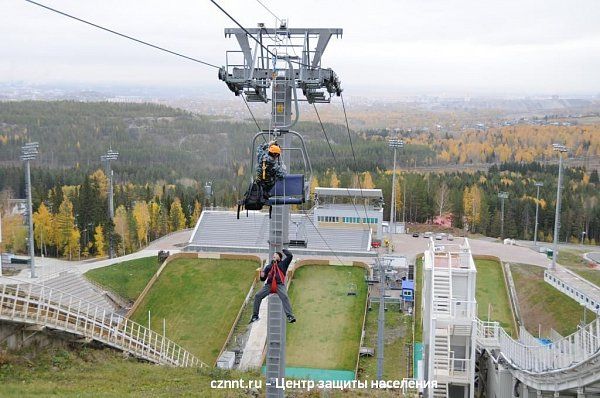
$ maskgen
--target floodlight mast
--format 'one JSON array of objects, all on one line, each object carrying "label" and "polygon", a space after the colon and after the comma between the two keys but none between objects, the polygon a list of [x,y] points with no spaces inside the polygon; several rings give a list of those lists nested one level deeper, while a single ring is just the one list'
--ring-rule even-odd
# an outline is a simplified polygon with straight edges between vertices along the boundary
[{"label": "floodlight mast", "polygon": [[[220,68],[219,77],[236,96],[243,95],[248,102],[271,102],[271,120],[268,134],[278,139],[282,148],[290,148],[291,133],[300,135],[290,130],[299,118],[299,111],[297,89],[301,90],[308,103],[329,103],[332,97],[342,95],[341,82],[333,70],[321,67],[322,56],[332,36],[340,37],[343,33],[342,29],[288,28],[284,20],[277,29],[266,28],[261,24],[256,28],[245,29],[239,28],[225,28],[225,37],[235,36],[241,50],[226,52],[226,65]],[[266,373],[267,386],[266,398],[280,398],[284,396],[283,381],[285,374],[286,322],[280,299],[277,295],[272,295],[268,302]],[[289,246],[289,233],[290,209],[289,205],[277,205],[273,208],[269,231],[269,261],[275,252]],[[282,157],[284,164],[290,164],[290,151],[283,150]],[[292,97],[294,102],[295,114],[292,121]],[[232,57],[241,55],[242,59],[236,63]],[[272,96],[267,95],[270,88]]]},{"label": "floodlight mast", "polygon": [[551,265],[550,270],[555,271],[556,269],[556,265],[558,254],[558,244],[560,228],[560,223],[561,203],[562,195],[563,163],[563,154],[568,153],[568,149],[564,144],[553,143],[553,151],[558,152],[559,156],[559,168],[557,188],[557,192],[555,214],[554,236],[553,239],[553,253]]},{"label": "floodlight mast", "polygon": [[30,174],[30,161],[35,160],[38,154],[39,144],[38,142],[32,142],[24,145],[21,149],[21,153],[20,160],[25,161],[26,171],[27,208],[28,228],[28,252],[30,259],[30,278],[36,278],[35,269],[34,244],[33,222],[32,203],[31,172]]},{"label": "floodlight mast", "polygon": [[[119,153],[110,148],[105,155],[101,155],[101,161],[106,162],[107,172],[107,176],[109,180],[108,203],[108,215],[111,222],[114,222],[113,184],[113,173],[111,167],[110,162],[118,160]],[[114,241],[114,231],[111,230],[109,236],[109,258],[115,258]]]}]

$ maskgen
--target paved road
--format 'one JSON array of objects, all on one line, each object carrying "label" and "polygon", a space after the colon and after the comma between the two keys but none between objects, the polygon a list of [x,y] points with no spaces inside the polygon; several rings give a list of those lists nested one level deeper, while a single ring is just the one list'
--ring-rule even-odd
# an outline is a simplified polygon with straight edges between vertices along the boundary
[{"label": "paved road", "polygon": [[[586,251],[592,251],[592,252],[600,250],[598,246],[586,245],[567,243],[561,243],[558,245],[559,249],[566,249]],[[516,240],[516,243],[520,246],[530,247],[534,247],[534,241]],[[552,248],[553,244],[548,242],[538,242],[538,246]]]},{"label": "paved road", "polygon": [[191,236],[193,229],[187,229],[172,233],[156,240],[150,243],[146,249],[149,250],[181,250],[188,242]]},{"label": "paved road", "polygon": [[[89,270],[107,266],[125,261],[152,256],[156,257],[159,250],[167,250],[173,253],[180,252],[191,236],[192,229],[188,229],[173,233],[152,242],[144,249],[128,255],[111,259],[91,259],[79,261],[69,261],[53,258],[35,257],[37,279],[30,279],[30,269],[22,270],[19,274],[13,277],[20,280],[41,283],[56,276],[56,275],[66,271],[82,274]],[[12,281],[9,279],[4,279],[0,278],[0,283]]]},{"label": "paved road", "polygon": [[600,252],[590,252],[592,253],[587,253],[583,256],[587,259],[593,261],[599,265],[600,265]]},{"label": "paved road", "polygon": [[[469,239],[473,255],[490,255],[498,257],[505,262],[531,264],[546,267],[549,265],[549,261],[544,254],[538,253],[526,247],[511,245],[505,245],[501,243],[480,239]],[[429,240],[422,237],[416,238],[409,234],[398,234],[393,237],[395,252],[406,256],[410,262],[414,261],[416,255],[423,253],[428,247]],[[456,237],[454,241],[447,241],[446,239],[436,242],[440,244],[458,244],[462,239]]]}]

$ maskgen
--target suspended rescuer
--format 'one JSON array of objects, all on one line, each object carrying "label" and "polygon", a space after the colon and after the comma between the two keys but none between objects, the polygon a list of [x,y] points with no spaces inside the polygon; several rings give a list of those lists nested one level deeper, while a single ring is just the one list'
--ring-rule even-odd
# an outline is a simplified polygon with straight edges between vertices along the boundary
[{"label": "suspended rescuer", "polygon": [[[260,277],[261,281],[267,280],[262,289],[255,295],[253,309],[253,314],[250,323],[259,319],[258,315],[261,303],[263,299],[272,293],[276,293],[281,300],[288,322],[292,323],[296,322],[296,318],[294,317],[285,284],[285,277],[289,266],[293,257],[292,253],[288,249],[283,249],[283,254],[280,252],[275,252],[270,263],[260,273]],[[285,253],[285,258],[282,257]]]},{"label": "suspended rescuer", "polygon": [[286,169],[280,159],[282,150],[276,141],[271,141],[268,143],[264,143],[258,146],[257,153],[256,182],[263,188],[263,195],[265,199],[269,199],[269,192],[275,184],[278,179],[283,179],[287,173],[286,174]]}]

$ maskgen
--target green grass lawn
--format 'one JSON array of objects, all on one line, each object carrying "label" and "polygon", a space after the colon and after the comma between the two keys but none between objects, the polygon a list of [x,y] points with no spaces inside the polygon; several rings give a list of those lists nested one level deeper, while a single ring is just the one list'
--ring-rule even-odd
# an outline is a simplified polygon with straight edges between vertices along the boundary
[{"label": "green grass lawn", "polygon": [[[405,344],[412,344],[412,317],[404,314],[398,311],[400,305],[387,305],[388,310],[385,314],[384,353],[384,368],[383,375],[385,380],[399,380],[408,377],[406,368],[407,364],[407,353]],[[371,311],[367,311],[367,316],[365,328],[365,339],[363,345],[377,350],[378,316],[379,304],[373,303]],[[376,379],[377,364],[377,355],[371,357],[361,357],[359,365],[359,379],[364,380],[372,380]]]},{"label": "green grass lawn", "polygon": [[[287,365],[294,367],[306,367],[323,369],[354,370],[359,348],[367,288],[364,277],[364,269],[357,267],[329,266],[316,266],[308,265],[300,268],[295,272],[290,291],[290,298],[298,322],[287,327]],[[355,283],[358,289],[356,296],[347,296],[349,283]]]},{"label": "green grass lawn", "polygon": [[171,339],[195,355],[204,362],[211,365],[215,362],[252,283],[255,270],[259,264],[252,261],[204,259],[178,259],[168,264],[131,319],[144,325],[148,325],[148,311],[151,311],[151,328],[162,334],[162,321],[166,318],[166,336]]},{"label": "green grass lawn", "polygon": [[210,380],[215,379],[260,379],[260,374],[227,372],[216,369],[181,369],[138,362],[134,359],[125,359],[119,352],[108,349],[101,350],[85,348],[77,351],[58,349],[45,350],[35,355],[26,353],[8,358],[7,363],[0,365],[0,380],[1,388],[0,397],[69,397],[86,398],[105,397],[109,398],[134,397],[248,397],[244,390],[234,390],[218,391],[210,389]]},{"label": "green grass lawn", "polygon": [[[211,380],[263,380],[262,389],[259,389],[260,396],[264,396],[265,389],[264,378],[258,373],[224,371],[216,368],[204,369],[181,369],[142,363],[132,359],[124,359],[120,353],[109,349],[101,350],[84,348],[76,351],[57,349],[47,349],[35,355],[28,352],[20,352],[16,355],[0,355],[0,396],[4,398],[30,398],[49,397],[72,398],[118,398],[125,397],[140,398],[153,397],[244,398],[253,397],[244,389],[226,389],[222,390],[210,389]],[[331,398],[350,398],[369,397],[386,398],[399,397],[397,392],[378,390],[344,391],[333,390],[326,395]],[[313,398],[317,396],[315,392],[297,391],[286,391],[286,395],[298,398]]]},{"label": "green grass lawn", "polygon": [[[528,331],[537,336],[539,325],[542,325],[542,335],[547,336],[551,327],[564,336],[574,332],[583,315],[582,307],[579,303],[559,291],[543,280],[544,268],[532,265],[512,264],[511,269],[516,288],[522,318]],[[587,322],[594,320],[594,315],[591,311],[587,311]]]},{"label": "green grass lawn", "polygon": [[123,262],[113,265],[105,267],[93,269],[84,274],[87,278],[111,290],[127,300],[134,301],[139,295],[156,272],[159,266],[156,256],[152,256]]},{"label": "green grass lawn", "polygon": [[422,342],[422,332],[423,328],[422,321],[422,311],[421,307],[422,297],[423,266],[423,256],[421,256],[416,259],[415,270],[415,290],[414,319],[414,326],[415,332],[414,336],[415,342]]},{"label": "green grass lawn", "polygon": [[590,268],[588,262],[582,256],[584,251],[564,249],[561,249],[557,258],[558,263],[598,286],[600,286],[600,270]]},{"label": "green grass lawn", "polygon": [[500,262],[493,260],[485,260],[475,260],[477,270],[476,287],[476,299],[478,307],[478,317],[483,320],[488,320],[488,308],[491,309],[490,316],[490,320],[499,322],[502,327],[511,335],[515,336],[514,325],[510,303]]}]

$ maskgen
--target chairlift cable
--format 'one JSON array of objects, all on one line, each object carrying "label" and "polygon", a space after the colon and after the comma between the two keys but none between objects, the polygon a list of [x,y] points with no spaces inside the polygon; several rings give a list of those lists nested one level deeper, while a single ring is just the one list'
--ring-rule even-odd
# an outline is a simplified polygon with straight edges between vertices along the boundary
[{"label": "chairlift cable", "polygon": [[[239,22],[230,14],[214,0],[209,0],[221,11],[230,19],[241,29],[254,41],[260,46],[270,55],[275,58],[279,57],[252,34]],[[312,67],[311,65],[307,64],[289,58],[289,62],[316,70],[324,69],[320,67]],[[27,0],[25,1],[31,1]]]},{"label": "chairlift cable", "polygon": [[[330,142],[330,140],[327,134],[323,124],[319,113],[316,106],[313,102],[313,106],[316,114],[324,136],[328,145],[335,164],[337,168],[341,169],[338,162]],[[352,204],[356,213],[358,217],[360,217],[360,213],[357,208],[355,203],[352,200]],[[368,219],[368,215],[365,206],[365,212],[367,216],[367,220]],[[349,188],[346,188],[348,194],[350,193]],[[361,195],[362,197],[362,192]],[[370,228],[370,223],[369,226]]]},{"label": "chairlift cable", "polygon": [[102,26],[97,24],[48,6],[32,0],[25,0],[25,1],[50,11],[64,16],[102,30],[133,41],[138,43],[176,56],[214,68],[219,69],[221,68],[214,64],[177,52],[168,49],[119,32]]},{"label": "chairlift cable", "polygon": [[359,186],[361,198],[363,199],[363,204],[365,212],[367,223],[370,229],[371,227],[370,223],[366,206],[364,202],[363,190],[362,185],[360,181],[360,177],[358,174],[358,166],[356,158],[350,131],[349,126],[345,104],[343,96],[343,93],[340,93],[340,96],[342,104],[345,121],[346,127],[347,132],[354,161],[354,164],[358,178],[357,178]]},{"label": "chairlift cable", "polygon": [[272,11],[262,2],[260,0],[256,0],[260,5],[274,17],[275,17],[277,21],[282,21],[282,19],[280,18]]},{"label": "chairlift cable", "polygon": [[[258,130],[258,132],[262,131],[253,113],[250,108],[248,103],[244,96],[242,96],[244,95],[240,96],[244,102],[255,124]],[[265,143],[267,142],[265,138],[261,134],[261,136],[265,142]],[[252,150],[254,150],[253,148]]]}]

